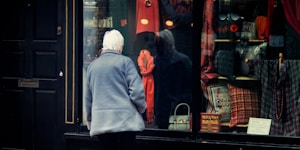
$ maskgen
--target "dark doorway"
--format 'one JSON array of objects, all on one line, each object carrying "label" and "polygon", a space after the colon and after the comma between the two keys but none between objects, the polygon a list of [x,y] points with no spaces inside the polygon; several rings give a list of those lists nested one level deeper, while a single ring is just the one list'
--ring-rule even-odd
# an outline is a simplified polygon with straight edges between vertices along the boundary
[{"label": "dark doorway", "polygon": [[61,140],[59,130],[58,130],[63,122],[64,94],[64,88],[63,83],[64,77],[64,49],[62,27],[62,5],[60,0],[53,0],[49,1],[39,0],[15,0],[13,1],[6,1],[1,6],[1,17],[2,21],[0,57],[1,57],[1,71],[0,75],[1,87],[1,95],[2,125],[3,130],[2,137],[2,149],[8,148],[25,149],[56,149],[60,145],[59,140]]}]

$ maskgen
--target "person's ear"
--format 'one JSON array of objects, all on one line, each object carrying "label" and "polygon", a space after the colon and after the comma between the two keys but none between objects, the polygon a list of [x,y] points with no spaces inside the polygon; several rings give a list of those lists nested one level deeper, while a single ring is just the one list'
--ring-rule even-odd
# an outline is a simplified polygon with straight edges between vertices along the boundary
[{"label": "person's ear", "polygon": [[122,55],[123,47],[125,46],[121,46],[119,51]]}]

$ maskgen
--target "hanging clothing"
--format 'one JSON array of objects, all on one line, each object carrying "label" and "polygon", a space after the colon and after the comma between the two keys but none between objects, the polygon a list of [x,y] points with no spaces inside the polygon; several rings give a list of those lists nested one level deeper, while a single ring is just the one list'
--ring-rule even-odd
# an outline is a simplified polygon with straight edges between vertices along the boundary
[{"label": "hanging clothing", "polygon": [[286,0],[269,0],[268,3],[267,21],[266,26],[266,38],[269,39],[270,35],[284,35],[285,33],[285,22],[287,21],[294,28],[296,32],[300,35],[300,23],[299,18],[300,20],[300,14],[296,14],[300,12],[299,8],[300,4],[300,2],[296,2],[299,0],[284,1]]},{"label": "hanging clothing", "polygon": [[215,78],[219,75],[216,73],[214,73],[214,66],[213,57],[215,47],[214,42],[213,20],[214,12],[214,0],[207,0],[204,2],[203,17],[203,24],[201,42],[201,57],[200,61],[201,69],[201,86],[204,92],[205,90],[206,92],[207,82],[211,79]]},{"label": "hanging clothing", "polygon": [[258,39],[263,40],[265,39],[265,32],[267,20],[267,17],[263,16],[257,16],[255,20],[255,24],[257,36]]},{"label": "hanging clothing", "polygon": [[298,0],[282,0],[282,2],[285,14],[287,21],[293,28],[297,33],[300,37],[300,1]]},{"label": "hanging clothing", "polygon": [[265,60],[259,63],[260,70],[259,74],[261,78],[262,91],[261,108],[260,117],[272,119],[271,127],[270,131],[270,135],[298,136],[300,135],[300,75],[300,60],[283,60],[283,64],[284,68],[279,69],[278,65],[278,60]]},{"label": "hanging clothing", "polygon": [[159,31],[159,7],[158,0],[137,0],[136,3],[136,34],[147,31],[149,32],[153,32],[155,33]]},{"label": "hanging clothing", "polygon": [[265,35],[268,40],[271,30],[272,21],[274,9],[275,0],[268,0],[267,17],[266,27],[265,34]]},{"label": "hanging clothing", "polygon": [[287,59],[300,60],[300,35],[296,33],[294,29],[291,25],[287,24],[286,25],[285,43],[285,53],[284,51],[285,57],[284,55],[285,59]]},{"label": "hanging clothing", "polygon": [[147,123],[150,124],[153,122],[154,116],[154,81],[153,77],[152,72],[155,66],[154,63],[154,59],[149,50],[144,49],[140,51],[137,61],[138,61],[138,65],[140,69],[140,72],[142,76],[142,81],[144,85],[146,100],[147,107],[146,111],[146,115]]}]

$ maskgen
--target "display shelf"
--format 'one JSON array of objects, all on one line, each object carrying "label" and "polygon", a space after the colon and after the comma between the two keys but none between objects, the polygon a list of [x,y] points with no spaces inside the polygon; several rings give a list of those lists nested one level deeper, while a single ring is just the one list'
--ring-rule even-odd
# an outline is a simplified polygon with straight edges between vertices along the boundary
[{"label": "display shelf", "polygon": [[[260,80],[258,78],[245,76],[239,76],[235,77],[235,80],[245,80],[246,81],[251,80],[255,81]],[[218,79],[224,80],[228,80],[228,78],[223,76],[219,76]]]},{"label": "display shelf", "polygon": [[[235,42],[240,42],[240,39],[235,40],[231,39],[215,39],[214,41],[218,43],[222,43]],[[253,43],[261,43],[267,41],[265,40],[253,39],[249,39],[248,42]]]},{"label": "display shelf", "polygon": [[[248,126],[248,124],[238,124],[234,127],[242,127],[247,128]],[[221,126],[224,126],[229,127],[230,122],[225,122],[221,123]]]},{"label": "display shelf", "polygon": [[95,6],[97,3],[98,2],[92,1],[85,1],[83,2],[84,6]]}]

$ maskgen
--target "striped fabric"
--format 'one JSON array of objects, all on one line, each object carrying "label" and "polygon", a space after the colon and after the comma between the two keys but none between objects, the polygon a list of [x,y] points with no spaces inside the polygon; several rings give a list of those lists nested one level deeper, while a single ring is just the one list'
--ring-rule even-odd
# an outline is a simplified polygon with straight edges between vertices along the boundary
[{"label": "striped fabric", "polygon": [[[269,71],[275,71],[276,75],[278,72],[278,60],[265,60],[260,63],[260,72],[257,73],[261,76],[262,90],[262,97],[260,117],[263,118],[267,118],[272,119],[272,122],[270,131],[270,135],[300,136],[300,60],[284,60],[283,62],[286,67],[286,75],[285,80],[280,81],[284,84],[284,103],[281,117],[277,119],[276,116],[276,112],[278,115],[281,111],[280,107],[281,103],[281,99],[280,95],[281,93],[280,88],[276,87],[272,81],[272,79],[278,82],[280,77],[272,75]],[[277,106],[277,109],[274,107]]]},{"label": "striped fabric", "polygon": [[249,88],[243,88],[234,86],[230,84],[227,84],[228,90],[229,88],[231,103],[231,118],[230,122],[229,127],[233,127],[237,125],[238,124],[247,124],[249,120],[249,117],[259,117],[260,107],[260,103],[261,97],[257,88],[253,89]]}]

